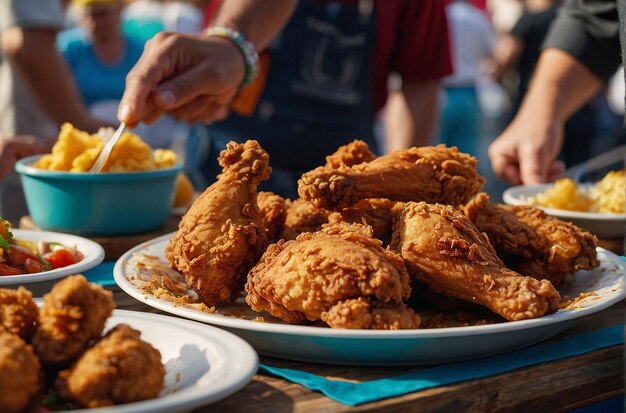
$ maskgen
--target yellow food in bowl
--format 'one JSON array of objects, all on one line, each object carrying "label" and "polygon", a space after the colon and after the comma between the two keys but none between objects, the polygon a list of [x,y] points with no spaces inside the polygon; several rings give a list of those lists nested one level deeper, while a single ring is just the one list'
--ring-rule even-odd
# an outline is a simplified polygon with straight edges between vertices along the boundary
[{"label": "yellow food in bowl", "polygon": [[[104,143],[98,134],[91,135],[75,128],[70,123],[64,123],[62,127],[57,141],[52,149],[52,153],[42,156],[33,166],[47,170],[77,172],[86,172],[90,168],[102,149]],[[139,136],[125,131],[113,149],[103,171],[108,172],[135,172],[171,168],[176,164],[176,154],[170,150],[158,149],[154,151]]]},{"label": "yellow food in bowl", "polygon": [[554,186],[539,194],[527,200],[529,204],[550,208],[574,211],[605,213],[613,213],[622,214],[626,213],[626,168],[619,171],[611,171],[601,180],[594,185],[587,191],[585,191],[577,186],[575,182],[568,178],[559,179],[555,182]]}]

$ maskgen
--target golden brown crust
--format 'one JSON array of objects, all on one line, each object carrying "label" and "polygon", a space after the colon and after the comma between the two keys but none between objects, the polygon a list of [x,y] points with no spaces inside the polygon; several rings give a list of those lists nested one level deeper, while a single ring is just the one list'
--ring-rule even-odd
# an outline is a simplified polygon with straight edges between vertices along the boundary
[{"label": "golden brown crust", "polygon": [[82,407],[93,408],[140,401],[157,397],[163,387],[165,371],[161,359],[160,352],[140,338],[140,332],[124,324],[118,324],[90,349],[86,351],[72,367],[59,373],[55,385],[61,397],[77,402]]},{"label": "golden brown crust", "polygon": [[65,364],[77,358],[87,346],[90,341],[99,337],[103,330],[107,318],[111,315],[115,305],[111,292],[96,284],[88,283],[85,277],[81,275],[75,275],[58,282],[48,294],[44,295],[44,303],[40,311],[40,323],[33,339],[33,345],[36,353],[43,364],[56,366]]},{"label": "golden brown crust", "polygon": [[326,157],[326,166],[330,168],[338,168],[342,166],[351,166],[371,161],[376,159],[376,155],[370,151],[369,146],[363,140],[354,140],[353,142],[339,147],[334,153]]},{"label": "golden brown crust", "polygon": [[39,309],[33,300],[31,292],[20,286],[17,290],[4,289],[0,289],[0,326],[5,328],[9,332],[17,335],[26,340],[30,339],[35,331],[39,313]]},{"label": "golden brown crust", "polygon": [[184,276],[207,306],[211,306],[234,300],[242,290],[247,270],[255,263],[267,244],[263,221],[257,202],[257,184],[270,176],[269,157],[256,141],[250,140],[243,144],[229,143],[226,150],[221,152],[219,162],[224,168],[217,181],[205,190],[189,209],[180,221],[178,230],[166,248],[166,255],[172,266]]},{"label": "golden brown crust", "polygon": [[279,195],[269,192],[263,191],[258,193],[257,201],[262,217],[262,225],[266,232],[268,243],[276,242],[285,225],[285,220],[287,212],[287,200]]},{"label": "golden brown crust", "polygon": [[39,389],[40,385],[40,364],[31,347],[16,335],[8,332],[0,327],[0,406],[3,413],[19,413],[25,411],[31,400],[35,396]]},{"label": "golden brown crust", "polygon": [[318,232],[301,234],[297,239],[287,242],[281,241],[270,246],[260,261],[248,274],[246,302],[256,311],[265,311],[290,323],[321,320],[322,314],[341,301],[363,297],[372,297],[384,303],[392,302],[400,304],[410,293],[409,280],[401,257],[391,251],[383,249],[380,241],[372,238],[372,228],[359,224],[339,223],[325,226]]},{"label": "golden brown crust", "polygon": [[477,174],[477,161],[474,157],[460,152],[455,148],[449,148],[442,145],[433,147],[416,147],[379,157],[367,163],[358,164],[350,167],[341,164],[338,168],[320,167],[304,174],[299,181],[298,194],[304,199],[320,208],[338,210],[357,203],[360,199],[375,198],[384,198],[395,201],[420,201],[456,205],[463,203],[479,192],[485,180]]},{"label": "golden brown crust", "polygon": [[484,232],[505,264],[519,273],[539,279],[548,279],[556,286],[560,285],[565,277],[578,271],[593,269],[599,265],[596,252],[597,238],[587,231],[572,224],[550,216],[536,207],[528,206],[515,206],[491,203],[487,195],[482,192],[464,206],[464,212],[480,231]]},{"label": "golden brown crust", "polygon": [[560,295],[549,281],[525,277],[505,267],[488,241],[462,212],[450,206],[421,203],[408,203],[396,223],[391,243],[391,247],[400,253],[405,260],[410,273],[427,284],[449,296],[463,299],[483,305],[511,321],[538,317],[558,310]]}]

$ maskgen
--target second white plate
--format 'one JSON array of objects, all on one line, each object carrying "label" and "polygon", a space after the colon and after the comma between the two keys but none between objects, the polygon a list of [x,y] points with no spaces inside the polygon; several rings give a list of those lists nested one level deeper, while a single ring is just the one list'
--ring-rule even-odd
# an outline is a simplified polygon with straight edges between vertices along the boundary
[{"label": "second white plate", "polygon": [[16,288],[21,285],[25,286],[35,294],[39,294],[46,291],[38,291],[49,289],[52,280],[57,280],[66,276],[80,273],[96,266],[102,262],[105,256],[104,249],[97,243],[88,239],[74,235],[52,232],[18,229],[10,229],[15,239],[33,242],[56,242],[71,247],[76,247],[84,256],[82,260],[74,264],[65,267],[39,273],[25,274],[0,277],[0,288]]},{"label": "second white plate", "polygon": [[432,364],[477,358],[511,351],[531,345],[553,336],[569,327],[577,318],[597,312],[618,302],[624,298],[624,264],[621,259],[609,251],[599,248],[598,255],[601,265],[592,271],[581,271],[574,277],[568,279],[560,289],[561,294],[573,298],[584,292],[592,293],[579,301],[570,309],[563,309],[553,314],[529,320],[467,327],[386,331],[362,330],[342,330],[320,327],[290,325],[274,321],[270,315],[254,313],[242,299],[231,305],[220,306],[212,313],[151,295],[141,288],[145,280],[150,278],[145,267],[137,266],[137,257],[147,256],[162,261],[164,267],[168,266],[164,251],[172,233],[142,244],[128,251],[117,262],[114,269],[115,281],[125,292],[148,305],[169,313],[221,327],[245,339],[260,353],[268,356],[312,362],[352,365],[389,365]]}]

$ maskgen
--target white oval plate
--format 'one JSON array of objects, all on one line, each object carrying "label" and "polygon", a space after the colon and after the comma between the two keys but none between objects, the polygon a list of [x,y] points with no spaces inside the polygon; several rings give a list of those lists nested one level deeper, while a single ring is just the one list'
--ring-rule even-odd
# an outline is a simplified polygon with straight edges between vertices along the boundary
[{"label": "white oval plate", "polygon": [[202,324],[178,318],[154,314],[122,310],[114,310],[113,314],[107,321],[106,330],[120,323],[124,323],[141,332],[141,339],[149,343],[160,351],[166,372],[164,387],[158,398],[105,408],[70,410],[75,413],[99,412],[122,413],[177,412],[189,411],[224,398],[244,387],[252,378],[258,368],[258,356],[249,344],[228,332]]},{"label": "white oval plate", "polygon": [[[626,214],[615,214],[571,211],[537,206],[548,214],[562,220],[571,222],[581,227],[586,229],[600,238],[605,239],[618,238],[623,237],[626,232]],[[527,199],[545,191],[553,186],[553,184],[538,184],[534,185],[524,185],[511,187],[504,191],[503,196],[504,202],[511,205],[528,205]]]},{"label": "white oval plate", "polygon": [[39,273],[25,274],[0,277],[0,288],[14,288],[19,286],[28,284],[28,288],[32,290],[33,284],[46,282],[59,279],[66,276],[80,273],[96,266],[103,261],[105,254],[104,249],[97,243],[88,239],[74,235],[52,232],[18,229],[11,229],[13,236],[17,240],[22,240],[32,242],[46,241],[47,242],[57,242],[70,247],[74,246],[85,256],[82,260],[74,264],[61,268]]},{"label": "white oval plate", "polygon": [[352,365],[390,365],[431,364],[471,359],[510,351],[531,345],[555,335],[570,326],[576,318],[595,313],[624,299],[624,263],[618,256],[601,248],[597,249],[601,266],[591,271],[581,271],[574,277],[569,277],[559,291],[573,299],[583,292],[595,293],[577,302],[575,307],[535,319],[478,326],[430,329],[384,331],[366,330],[342,330],[320,327],[290,325],[274,321],[261,322],[252,320],[261,314],[266,320],[274,319],[270,315],[253,313],[242,298],[232,305],[219,306],[218,313],[208,313],[147,294],[140,286],[145,275],[136,265],[136,254],[156,257],[166,265],[165,247],[173,234],[167,234],[133,248],[120,257],[114,268],[114,280],[125,292],[148,305],[169,313],[225,328],[248,341],[259,353],[274,357],[313,362]]}]

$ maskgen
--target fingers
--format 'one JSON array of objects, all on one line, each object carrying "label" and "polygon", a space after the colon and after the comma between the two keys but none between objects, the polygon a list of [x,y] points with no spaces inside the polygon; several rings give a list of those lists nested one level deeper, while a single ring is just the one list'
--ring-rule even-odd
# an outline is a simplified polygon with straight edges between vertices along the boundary
[{"label": "fingers", "polygon": [[489,146],[488,154],[494,174],[500,178],[513,185],[517,185],[521,183],[519,165],[514,148],[501,139],[498,139]]},{"label": "fingers", "polygon": [[144,52],[137,63],[129,73],[126,78],[126,87],[119,106],[118,115],[118,119],[123,122],[132,127],[142,120],[149,114],[150,110],[147,104],[151,93],[161,81],[171,74],[173,70],[173,60],[176,55],[171,49],[171,35],[166,33],[159,33],[147,42]]}]

